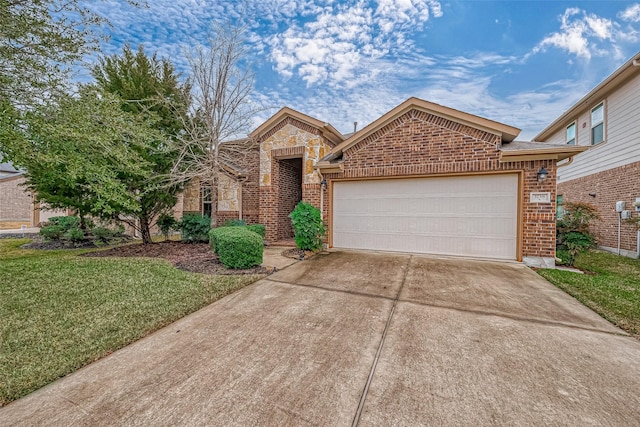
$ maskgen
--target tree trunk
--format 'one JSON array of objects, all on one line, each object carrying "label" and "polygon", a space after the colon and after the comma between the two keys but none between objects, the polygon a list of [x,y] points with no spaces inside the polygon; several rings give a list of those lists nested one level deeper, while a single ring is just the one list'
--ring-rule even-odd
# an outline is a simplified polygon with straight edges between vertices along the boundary
[{"label": "tree trunk", "polygon": [[80,222],[80,228],[81,230],[85,230],[87,229],[86,224],[85,216],[82,212],[78,212],[78,214]]},{"label": "tree trunk", "polygon": [[140,225],[140,229],[141,235],[143,242],[143,244],[149,244],[153,243],[152,240],[150,230],[150,225],[148,217],[144,216],[139,217]]}]

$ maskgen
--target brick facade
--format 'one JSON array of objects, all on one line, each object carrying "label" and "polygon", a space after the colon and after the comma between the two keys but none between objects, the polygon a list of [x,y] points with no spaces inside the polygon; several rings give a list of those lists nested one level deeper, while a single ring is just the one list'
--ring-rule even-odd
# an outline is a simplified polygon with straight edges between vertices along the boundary
[{"label": "brick facade", "polygon": [[[331,197],[332,182],[343,179],[419,177],[497,173],[513,173],[518,175],[520,188],[518,238],[518,258],[538,258],[549,260],[555,256],[556,200],[556,160],[544,160],[509,162],[500,160],[502,138],[499,134],[485,131],[414,108],[397,117],[342,152],[343,172],[321,174],[314,168],[318,161],[331,150],[334,144],[328,141],[321,130],[291,117],[285,117],[259,135],[251,135],[256,138],[255,168],[242,183],[239,205],[243,219],[250,223],[258,222],[266,226],[266,242],[275,241],[292,237],[289,215],[300,199],[322,208],[323,216],[330,227]],[[550,193],[551,203],[530,203],[531,192]],[[218,212],[220,222],[241,215],[237,210],[224,213]],[[541,183],[537,179],[537,173],[543,166],[549,173],[547,180]],[[186,190],[183,204],[186,208],[191,205]],[[329,183],[324,189],[321,184],[323,177]]]},{"label": "brick facade", "polygon": [[[563,203],[570,202],[581,202],[590,204],[596,207],[600,213],[601,219],[592,223],[591,232],[597,237],[598,245],[610,248],[618,248],[618,214],[615,210],[615,202],[620,201],[626,201],[626,209],[631,210],[634,217],[639,216],[633,205],[637,197],[640,197],[640,162],[630,164],[558,184],[558,194],[563,196]],[[623,221],[621,227],[621,233],[620,246],[622,250],[637,253],[637,232],[635,226],[628,224]],[[589,195],[595,193],[595,197]]]},{"label": "brick facade", "polygon": [[293,229],[289,215],[294,209],[298,202],[302,200],[302,158],[275,160],[278,164],[278,201],[276,206],[278,223],[278,240],[290,239],[294,237]]},{"label": "brick facade", "polygon": [[[554,258],[555,254],[555,161],[545,160],[504,163],[500,162],[499,136],[417,110],[411,110],[344,151],[344,172],[325,174],[327,181],[349,178],[401,177],[408,176],[439,176],[495,172],[512,172],[520,174],[523,199],[521,213],[522,257]],[[550,192],[552,203],[538,204],[529,202],[530,192]],[[537,181],[537,171],[543,166],[549,171],[549,177],[543,184]],[[324,213],[327,218],[330,206],[325,202]],[[325,192],[325,201],[329,196]]]},{"label": "brick facade", "polygon": [[26,190],[24,186],[25,180],[21,175],[14,177],[10,177],[0,180],[0,221],[13,222],[22,222],[31,224],[33,217],[33,199],[30,191]]}]

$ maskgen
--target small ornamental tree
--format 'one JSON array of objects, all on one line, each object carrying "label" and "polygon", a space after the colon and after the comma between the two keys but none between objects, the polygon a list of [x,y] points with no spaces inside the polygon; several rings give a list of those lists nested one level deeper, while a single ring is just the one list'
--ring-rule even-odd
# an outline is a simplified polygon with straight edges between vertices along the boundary
[{"label": "small ornamental tree", "polygon": [[577,255],[582,252],[595,246],[596,241],[594,236],[589,231],[589,225],[592,221],[601,218],[595,207],[586,203],[573,202],[564,204],[564,211],[562,219],[557,222],[557,252],[561,259],[568,265],[572,265]]},{"label": "small ornamental tree", "polygon": [[326,234],[326,227],[321,217],[320,210],[308,203],[303,202],[299,202],[293,211],[289,216],[291,219],[294,231],[296,245],[299,249],[316,251],[322,249],[324,237]]}]

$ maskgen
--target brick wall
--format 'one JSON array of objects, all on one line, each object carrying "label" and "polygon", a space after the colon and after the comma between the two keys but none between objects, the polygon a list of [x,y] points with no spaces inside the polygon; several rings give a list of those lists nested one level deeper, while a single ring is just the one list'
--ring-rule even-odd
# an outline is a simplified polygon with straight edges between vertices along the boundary
[{"label": "brick wall", "polygon": [[27,222],[31,223],[32,219],[33,211],[32,199],[30,191],[26,190],[24,186],[25,178],[21,177],[4,178],[0,183],[0,221],[6,221]]},{"label": "brick wall", "polygon": [[[594,222],[590,231],[596,236],[599,245],[617,249],[618,241],[618,214],[615,210],[615,202],[620,201],[626,201],[626,209],[631,210],[634,217],[639,216],[632,204],[640,194],[640,162],[630,164],[580,178],[558,184],[558,194],[563,196],[563,202],[581,202],[591,204],[597,208],[601,216],[600,220]],[[637,235],[636,228],[632,225],[622,222],[621,231],[621,249],[633,252],[637,251]],[[588,195],[595,193],[595,197]]]},{"label": "brick wall", "polygon": [[256,149],[252,152],[250,157],[247,161],[248,171],[247,179],[242,185],[242,218],[248,223],[252,224],[260,222],[259,216],[260,212],[259,208],[260,204],[260,189],[259,184],[260,170],[259,166],[260,162],[259,144],[256,144]]},{"label": "brick wall", "polygon": [[216,226],[221,226],[228,220],[235,220],[239,218],[239,212],[237,211],[218,211],[216,219]]},{"label": "brick wall", "polygon": [[[499,159],[499,136],[444,119],[424,112],[411,110],[344,152],[344,172],[324,175],[328,181],[344,178],[359,178],[466,174],[493,171],[511,171],[521,173],[524,190],[522,212],[522,256],[549,258],[555,256],[555,161],[540,161],[501,163]],[[530,192],[550,192],[552,202],[544,204],[530,204],[529,199]],[[543,183],[537,182],[537,171],[543,166],[549,171],[549,178]],[[324,202],[325,218],[328,213],[328,203]],[[325,192],[325,202],[328,196]]]},{"label": "brick wall", "polygon": [[277,211],[278,229],[278,240],[289,239],[294,237],[293,230],[289,216],[299,201],[302,200],[302,158],[295,159],[275,160],[279,165],[279,172],[277,177],[279,185]]}]

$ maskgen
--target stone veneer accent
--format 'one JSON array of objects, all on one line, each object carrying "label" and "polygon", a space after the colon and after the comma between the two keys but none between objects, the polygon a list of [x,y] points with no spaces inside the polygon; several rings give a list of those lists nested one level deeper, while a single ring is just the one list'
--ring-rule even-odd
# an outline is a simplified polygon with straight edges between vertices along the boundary
[{"label": "stone veneer accent", "polygon": [[[331,147],[318,132],[312,133],[302,128],[307,126],[291,119],[291,123],[287,123],[263,141],[260,145],[260,186],[267,186],[272,184],[272,150],[284,149],[297,147],[302,148],[300,155],[303,159],[303,184],[320,183],[321,179],[319,174],[314,168],[316,162],[327,154],[331,149]],[[296,150],[291,150],[291,155],[298,154]],[[282,151],[279,156],[286,155]]]},{"label": "stone veneer accent", "polygon": [[[218,212],[237,212],[239,208],[240,183],[234,179],[224,174],[220,175],[218,189]],[[200,181],[194,178],[187,186],[183,192],[182,197],[182,212],[201,212],[201,200]]]},{"label": "stone veneer accent", "polygon": [[238,181],[226,175],[222,174],[220,175],[218,189],[218,211],[223,212],[230,212],[232,211],[237,212],[239,209],[239,197],[240,185]]},{"label": "stone veneer accent", "polygon": [[[319,130],[288,116],[261,137],[260,148],[260,174],[259,178],[260,192],[259,222],[265,225],[267,230],[266,241],[272,241],[292,237],[288,216],[292,209],[292,203],[283,203],[284,198],[289,201],[299,197],[298,191],[301,191],[301,197],[303,201],[310,202],[317,206],[321,178],[319,172],[313,168],[318,160],[328,154],[332,147],[331,143],[322,136]],[[294,179],[286,163],[288,158],[300,158],[302,162],[302,188],[293,190],[287,180]]]},{"label": "stone veneer accent", "polygon": [[[551,263],[555,255],[555,191],[556,185],[555,174],[556,162],[549,160],[506,163],[501,163],[499,159],[500,136],[486,132],[417,110],[411,110],[343,152],[344,172],[324,175],[328,182],[346,178],[359,178],[444,175],[510,171],[522,173],[523,200],[522,209],[522,258],[542,258],[547,263]],[[552,203],[540,204],[529,203],[530,192],[550,192]],[[544,166],[549,172],[549,178],[543,183],[537,182],[537,171]],[[328,219],[329,209],[329,196],[325,191],[324,216]]]}]

